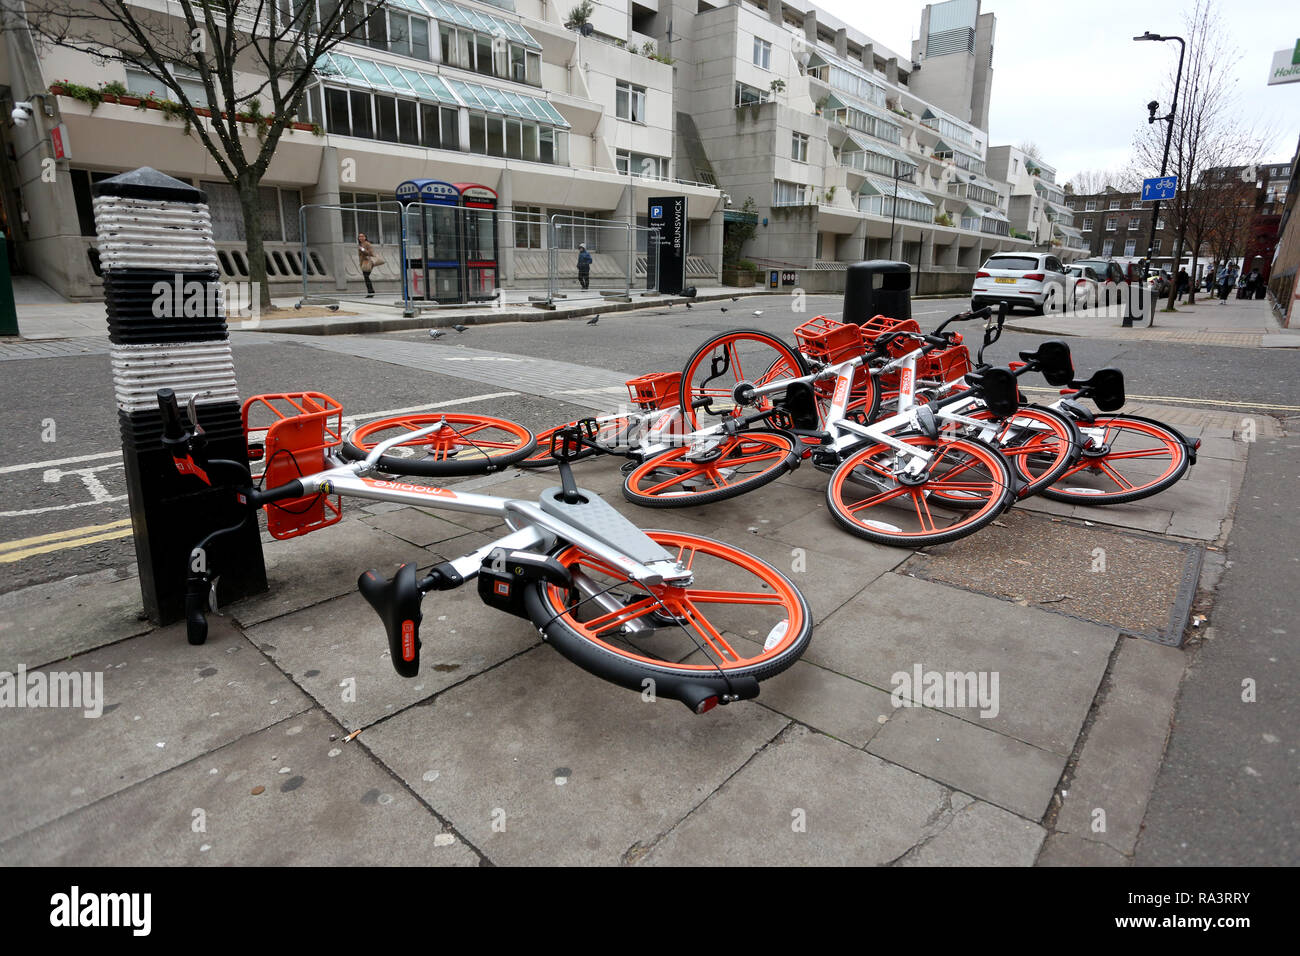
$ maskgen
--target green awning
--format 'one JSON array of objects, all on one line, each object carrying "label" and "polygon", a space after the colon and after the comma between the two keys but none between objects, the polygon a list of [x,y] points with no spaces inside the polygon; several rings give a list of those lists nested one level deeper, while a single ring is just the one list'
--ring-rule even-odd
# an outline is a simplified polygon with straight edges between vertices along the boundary
[{"label": "green awning", "polygon": [[[887,181],[881,180],[871,176],[865,176],[863,185],[859,190],[859,194],[876,195],[891,197],[895,196],[895,184],[893,180]],[[931,206],[936,204],[921,192],[900,182],[897,185],[897,195],[899,199],[905,199]]]},{"label": "green awning", "polygon": [[753,213],[746,213],[740,210],[724,209],[724,222],[742,222],[752,224],[756,224],[758,220],[757,214]]},{"label": "green awning", "polygon": [[541,45],[532,35],[517,22],[478,11],[442,0],[423,0],[424,5],[437,20],[474,30],[492,36],[502,36],[536,50],[541,50]]}]

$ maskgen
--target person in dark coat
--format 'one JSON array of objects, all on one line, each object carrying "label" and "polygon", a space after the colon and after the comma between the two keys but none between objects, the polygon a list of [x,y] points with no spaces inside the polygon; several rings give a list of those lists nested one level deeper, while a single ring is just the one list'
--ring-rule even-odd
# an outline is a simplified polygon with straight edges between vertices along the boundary
[{"label": "person in dark coat", "polygon": [[1180,303],[1190,290],[1190,278],[1185,268],[1180,268],[1176,277],[1175,293]]},{"label": "person in dark coat", "polygon": [[589,287],[590,275],[590,271],[593,260],[592,256],[587,250],[585,244],[580,244],[577,260],[577,264],[578,280],[582,289],[586,291]]}]

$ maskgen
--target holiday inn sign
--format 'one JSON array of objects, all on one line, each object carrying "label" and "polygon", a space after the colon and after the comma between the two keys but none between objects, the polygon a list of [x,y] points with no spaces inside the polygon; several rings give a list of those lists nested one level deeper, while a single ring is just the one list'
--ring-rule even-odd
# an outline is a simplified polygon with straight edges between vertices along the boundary
[{"label": "holiday inn sign", "polygon": [[1297,39],[1293,49],[1277,51],[1274,55],[1267,85],[1273,85],[1300,81],[1300,39]]}]

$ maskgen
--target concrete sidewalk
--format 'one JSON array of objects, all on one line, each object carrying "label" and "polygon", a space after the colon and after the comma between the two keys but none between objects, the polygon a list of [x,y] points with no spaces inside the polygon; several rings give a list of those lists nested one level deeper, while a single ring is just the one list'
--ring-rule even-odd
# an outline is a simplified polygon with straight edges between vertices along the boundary
[{"label": "concrete sidewalk", "polygon": [[[271,590],[225,609],[203,647],[187,646],[182,625],[156,629],[138,619],[138,581],[128,573],[107,573],[0,595],[0,667],[102,673],[107,704],[98,719],[71,709],[12,709],[0,742],[0,864],[683,864],[1126,864],[1131,861],[1191,651],[1128,635],[1138,630],[1032,587],[1033,579],[1076,580],[1103,546],[1110,558],[1094,584],[1121,615],[1132,592],[1149,606],[1184,609],[1170,626],[1181,638],[1187,612],[1176,583],[1148,571],[1173,555],[1201,575],[1196,610],[1208,614],[1251,438],[1281,435],[1274,419],[1258,418],[1257,435],[1234,433],[1240,416],[1165,408],[1203,443],[1200,461],[1179,484],[1147,502],[1088,511],[1035,503],[1002,516],[1015,541],[991,555],[1004,577],[952,579],[953,566],[991,567],[978,535],[922,554],[870,545],[837,529],[824,506],[825,476],[808,465],[752,494],[710,506],[655,513],[625,503],[616,459],[576,465],[577,479],[643,526],[696,532],[741,545],[790,573],[811,603],[818,627],[802,661],[764,685],[760,698],[696,717],[674,702],[651,703],[585,674],[542,643],[529,624],[485,608],[471,590],[431,594],[424,603],[424,662],[416,680],[394,676],[376,617],[354,588],[361,569],[456,556],[486,541],[493,519],[382,504],[346,508],[342,524],[305,537],[265,545]],[[995,714],[956,705],[894,707],[895,675],[922,671],[997,674],[1000,690]],[[555,474],[510,472],[454,485],[527,498],[555,484]]]},{"label": "concrete sidewalk", "polygon": [[[556,298],[553,309],[542,309],[528,301],[537,292],[507,290],[498,302],[483,305],[439,307],[423,310],[409,317],[402,314],[402,300],[389,293],[378,293],[372,300],[359,296],[338,300],[336,311],[322,304],[300,305],[300,295],[273,297],[275,311],[256,320],[229,320],[230,331],[322,335],[357,334],[492,323],[562,319],[656,307],[682,307],[683,297],[632,292],[631,301],[602,297],[594,293]],[[18,313],[19,341],[41,341],[108,336],[104,302],[69,302],[32,277],[15,277],[15,299]],[[770,294],[765,287],[698,286],[694,301],[700,302]]]},{"label": "concrete sidewalk", "polygon": [[1152,341],[1250,348],[1300,348],[1300,329],[1286,329],[1279,326],[1272,309],[1266,300],[1220,300],[1198,297],[1194,305],[1178,305],[1175,313],[1164,312],[1165,299],[1154,314],[1154,328],[1147,328],[1143,319],[1133,328],[1123,328],[1121,314],[1104,314],[1104,310],[1086,310],[1066,315],[1009,316],[1005,327],[1016,331],[1055,336],[1078,336],[1136,341]]}]

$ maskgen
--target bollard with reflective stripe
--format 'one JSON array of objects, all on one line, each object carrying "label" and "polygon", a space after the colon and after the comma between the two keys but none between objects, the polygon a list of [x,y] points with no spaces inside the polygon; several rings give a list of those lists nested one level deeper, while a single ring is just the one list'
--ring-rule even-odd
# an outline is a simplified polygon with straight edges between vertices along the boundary
[{"label": "bollard with reflective stripe", "polygon": [[236,475],[212,474],[212,486],[178,473],[162,442],[162,422],[156,398],[158,388],[172,388],[183,405],[194,394],[200,424],[206,432],[208,458],[248,462],[211,220],[204,192],[147,167],[99,182],[93,189],[97,242],[103,272],[115,394],[144,609],[153,621],[165,624],[183,618],[186,580],[194,546],[210,532],[245,521],[239,532],[222,538],[211,554],[199,557],[218,577],[218,598],[221,604],[266,589],[265,570],[256,516],[240,506],[235,496]]}]

